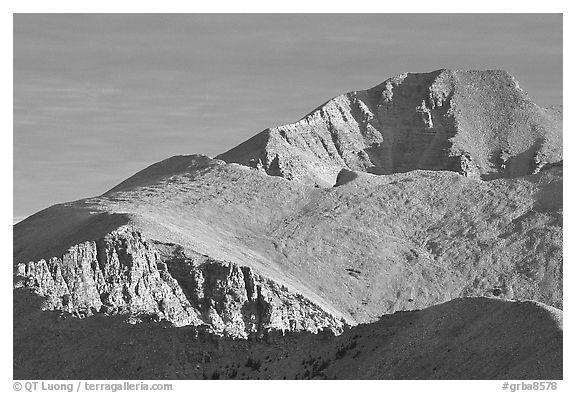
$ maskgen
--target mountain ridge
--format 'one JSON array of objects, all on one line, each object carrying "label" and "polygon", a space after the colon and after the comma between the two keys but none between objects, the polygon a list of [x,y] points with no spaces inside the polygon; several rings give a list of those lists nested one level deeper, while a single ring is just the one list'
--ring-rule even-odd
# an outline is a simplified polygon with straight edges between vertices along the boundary
[{"label": "mountain ridge", "polygon": [[[556,115],[532,103],[511,74],[501,70],[483,71],[455,71],[443,69],[428,73],[407,73],[391,78],[371,89],[355,91],[337,96],[315,109],[295,123],[267,129],[228,151],[215,157],[228,162],[235,162],[259,168],[271,175],[280,176],[319,186],[330,186],[334,184],[336,175],[342,168],[385,174],[421,169],[455,171],[478,178],[513,177],[537,172],[543,164],[561,160],[561,122]],[[503,131],[512,126],[514,130]]]},{"label": "mountain ridge", "polygon": [[[84,227],[93,230],[103,224],[103,230],[128,221],[148,237],[161,242],[170,242],[219,260],[250,267],[261,274],[293,289],[336,315],[342,312],[347,320],[368,321],[382,313],[427,306],[466,293],[479,295],[490,294],[493,287],[501,287],[503,295],[528,299],[541,296],[550,304],[561,308],[561,200],[556,193],[561,189],[562,167],[551,167],[538,174],[522,178],[481,181],[442,171],[419,171],[382,176],[356,172],[353,180],[332,188],[314,188],[242,166],[215,161],[208,166],[195,165],[196,161],[212,163],[203,156],[177,157],[181,161],[189,160],[193,170],[175,175],[171,173],[146,185],[139,185],[61,206],[41,214],[43,224],[38,226],[34,215],[15,227],[15,261],[20,262],[46,256],[42,254],[43,247],[54,250],[60,240],[47,238],[46,243],[40,242],[37,233],[45,234],[44,228],[49,225],[57,233],[67,230],[81,234]],[[76,217],[81,224],[70,229],[68,220],[60,217]],[[526,276],[522,269],[536,268],[543,273]],[[548,267],[538,267],[541,257],[548,259]],[[344,283],[348,289],[343,293],[337,289]],[[35,238],[37,247],[25,247]],[[458,277],[455,287],[447,280]],[[68,243],[61,243],[62,253]]]}]

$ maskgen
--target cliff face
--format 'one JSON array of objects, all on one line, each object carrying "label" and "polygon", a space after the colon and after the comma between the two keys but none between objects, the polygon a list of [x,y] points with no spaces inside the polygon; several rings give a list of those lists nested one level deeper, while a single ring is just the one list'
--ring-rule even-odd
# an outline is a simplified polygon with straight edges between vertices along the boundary
[{"label": "cliff face", "polygon": [[171,321],[177,325],[200,324],[201,320],[186,298],[177,283],[166,270],[155,249],[143,239],[141,235],[124,227],[97,241],[89,241],[73,246],[62,256],[18,265],[18,275],[25,278],[22,284],[36,289],[39,295],[46,297],[44,309],[61,310],[81,316],[87,316],[97,312],[103,312],[109,314],[124,313],[156,315],[160,319]]},{"label": "cliff face", "polygon": [[203,325],[216,334],[234,337],[246,337],[250,335],[260,335],[269,330],[317,332],[326,328],[340,333],[344,323],[300,295],[291,292],[286,288],[253,272],[252,268],[200,258],[192,259],[183,256],[164,258],[153,244],[145,240],[141,234],[127,227],[122,227],[99,240],[86,242],[73,246],[62,256],[18,265],[18,287],[24,286],[34,288],[39,295],[46,297],[43,308],[49,310],[60,310],[82,317],[100,313],[109,315],[120,314],[132,314],[131,321],[137,322],[143,319],[168,321],[177,326],[192,325]]},{"label": "cliff face", "polygon": [[335,184],[337,175],[342,168],[378,174],[388,174],[419,169],[455,171],[471,177],[487,179],[521,176],[538,172],[542,166],[562,159],[561,117],[557,112],[544,110],[533,103],[511,75],[503,71],[458,71],[440,70],[424,74],[404,74],[390,79],[371,89],[353,92],[336,97],[295,123],[266,130],[240,145],[217,157],[228,162],[235,162],[261,169],[272,175],[323,186]]},{"label": "cliff face", "polygon": [[197,254],[190,257],[184,254],[178,245],[166,259],[167,269],[176,280],[205,323],[211,326],[213,332],[234,337],[244,337],[250,334],[260,335],[266,331],[307,331],[316,333],[321,330],[328,329],[340,334],[344,326],[343,321],[330,314],[300,294],[292,292],[286,287],[257,273],[250,267],[216,261],[208,257]]}]

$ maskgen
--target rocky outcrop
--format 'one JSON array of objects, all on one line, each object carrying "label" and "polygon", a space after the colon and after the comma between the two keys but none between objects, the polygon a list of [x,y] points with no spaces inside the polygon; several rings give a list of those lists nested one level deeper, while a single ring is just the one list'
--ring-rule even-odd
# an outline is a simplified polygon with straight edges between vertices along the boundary
[{"label": "rocky outcrop", "polygon": [[440,70],[424,74],[402,74],[368,90],[351,92],[334,98],[295,123],[266,130],[216,158],[262,169],[269,174],[320,186],[334,185],[338,174],[342,168],[378,174],[388,174],[418,169],[455,171],[469,177],[488,179],[503,177],[513,177],[536,173],[542,166],[562,159],[562,120],[557,111],[543,109],[533,103],[511,75],[503,71],[461,71]]},{"label": "rocky outcrop", "polygon": [[252,269],[197,256],[191,259],[182,254],[165,258],[152,243],[148,241],[138,232],[128,227],[122,227],[97,241],[88,241],[71,247],[63,256],[32,262],[18,264],[17,276],[21,279],[15,285],[34,288],[39,295],[46,297],[43,309],[64,311],[82,317],[96,313],[132,315],[131,321],[136,322],[143,318],[168,321],[177,326],[194,325],[203,325],[216,334],[234,337],[259,336],[270,330],[317,332],[326,328],[338,333],[342,331],[343,322],[307,299],[270,280],[255,273]]},{"label": "rocky outcrop", "polygon": [[103,312],[108,314],[127,313],[138,315],[153,315],[160,319],[168,320],[176,325],[199,325],[202,320],[187,300],[177,282],[171,277],[156,251],[139,233],[124,227],[97,241],[89,241],[73,246],[62,256],[18,265],[18,276],[26,278],[21,284],[35,289],[39,295],[46,297],[44,309],[61,310],[81,316],[88,316],[96,312]]},{"label": "rocky outcrop", "polygon": [[339,333],[344,325],[342,321],[329,314],[307,299],[299,294],[291,292],[286,287],[255,273],[251,268],[220,262],[198,255],[192,258],[181,255],[167,260],[168,269],[178,282],[189,300],[196,307],[204,321],[211,326],[214,332],[231,336],[244,336],[248,334],[260,334],[268,330],[287,331],[307,331],[316,332],[327,328]]}]

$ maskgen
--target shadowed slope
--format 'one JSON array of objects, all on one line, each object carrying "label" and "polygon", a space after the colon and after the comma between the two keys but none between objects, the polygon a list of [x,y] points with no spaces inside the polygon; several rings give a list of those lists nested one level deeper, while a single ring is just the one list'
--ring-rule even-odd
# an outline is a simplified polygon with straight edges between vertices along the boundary
[{"label": "shadowed slope", "polygon": [[264,341],[232,340],[198,333],[193,327],[175,328],[156,323],[126,324],[121,316],[110,318],[99,316],[83,320],[59,317],[57,313],[40,311],[35,297],[20,289],[14,293],[14,379],[309,379],[562,379],[562,312],[534,302],[510,302],[481,298],[460,299],[422,310],[388,315],[371,324],[357,326],[337,337],[329,334],[314,335],[307,333],[268,336]]}]

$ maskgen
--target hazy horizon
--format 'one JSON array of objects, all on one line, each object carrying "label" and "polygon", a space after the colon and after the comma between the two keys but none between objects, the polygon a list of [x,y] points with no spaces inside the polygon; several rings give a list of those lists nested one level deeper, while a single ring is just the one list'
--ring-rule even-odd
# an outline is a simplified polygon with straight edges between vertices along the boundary
[{"label": "hazy horizon", "polygon": [[369,88],[395,75],[406,72],[428,72],[442,68],[459,69],[504,69],[512,73],[535,102],[541,106],[562,105],[562,14],[288,14],[177,14],[92,14],[15,14],[14,19],[14,221],[54,204],[101,194],[141,169],[173,155],[201,153],[213,156],[225,151],[266,128],[295,121],[333,96],[353,90]]}]

